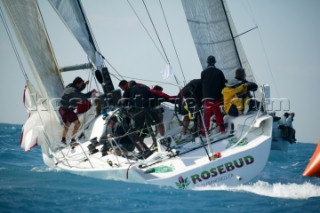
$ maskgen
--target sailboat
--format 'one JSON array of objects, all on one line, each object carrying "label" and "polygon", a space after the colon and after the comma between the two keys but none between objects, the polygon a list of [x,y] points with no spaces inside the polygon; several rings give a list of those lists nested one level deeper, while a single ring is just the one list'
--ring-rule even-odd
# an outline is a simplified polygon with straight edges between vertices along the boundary
[{"label": "sailboat", "polygon": [[[127,152],[118,147],[116,138],[105,139],[106,127],[111,118],[115,116],[122,121],[127,120],[134,120],[127,114],[128,110],[118,105],[119,95],[119,90],[115,89],[108,69],[104,63],[104,58],[98,48],[92,33],[81,2],[77,0],[71,1],[48,0],[68,28],[74,35],[88,56],[90,63],[80,67],[90,67],[94,72],[97,80],[101,85],[104,94],[108,103],[103,106],[104,113],[97,115],[94,103],[87,112],[79,115],[82,126],[78,132],[77,139],[77,146],[64,145],[60,142],[63,123],[59,114],[59,102],[64,86],[61,72],[76,67],[61,68],[57,63],[37,0],[2,0],[2,3],[24,56],[27,60],[37,83],[38,89],[27,78],[24,96],[24,103],[29,114],[29,119],[24,123],[21,141],[21,146],[26,152],[36,145],[40,145],[44,162],[50,167],[60,169],[74,174],[107,180],[120,180],[124,181],[174,187],[180,189],[192,189],[202,187],[218,185],[234,186],[243,184],[251,180],[261,172],[266,164],[269,156],[272,138],[272,117],[263,108],[238,117],[225,117],[226,132],[222,134],[213,130],[204,136],[194,135],[182,141],[176,137],[181,131],[181,126],[173,103],[163,102],[161,105],[164,110],[163,115],[166,132],[165,136],[157,137],[154,133],[154,126],[147,123],[144,129],[129,129],[125,134],[129,136],[136,135],[130,140],[135,140],[138,133],[152,152],[146,155],[137,151]],[[238,49],[230,29],[230,23],[226,13],[225,2],[218,0],[203,0],[199,1],[181,0],[202,66],[206,66],[204,58],[212,54],[216,56],[218,62],[217,66],[225,72],[226,77],[231,77],[231,72],[236,68],[243,66],[237,53]],[[267,104],[269,86],[264,85],[260,88],[261,96],[261,107]],[[101,152],[103,146],[107,143],[118,149],[120,153],[110,152],[106,154]],[[204,38],[202,33],[207,34]]]},{"label": "sailboat", "polygon": [[[186,16],[203,70],[207,65],[206,60],[208,55],[214,53],[217,57],[217,67],[221,68],[227,78],[233,78],[235,75],[235,70],[240,67],[244,67],[246,74],[246,78],[248,81],[257,83],[253,73],[252,69],[241,44],[240,37],[243,33],[239,35],[234,24],[230,13],[226,1],[202,1],[182,0]],[[279,127],[278,122],[280,119],[275,112],[267,110],[273,119],[272,139],[271,150],[287,151],[288,147],[289,141],[281,136],[283,135],[282,131]],[[216,33],[212,28],[216,27],[218,24],[220,33]],[[267,97],[270,97],[270,91],[268,90],[263,91],[267,93]],[[215,19],[210,18],[211,14],[216,14]],[[260,93],[255,93],[255,94],[259,100]],[[246,31],[249,32],[255,29],[256,27]],[[266,104],[268,108],[270,103]],[[216,23],[211,25],[210,22]],[[223,19],[220,17],[226,17]]]}]

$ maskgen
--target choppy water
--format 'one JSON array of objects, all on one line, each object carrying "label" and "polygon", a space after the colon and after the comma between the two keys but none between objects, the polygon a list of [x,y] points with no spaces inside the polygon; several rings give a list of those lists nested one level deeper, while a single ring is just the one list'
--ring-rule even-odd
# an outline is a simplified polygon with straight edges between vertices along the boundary
[{"label": "choppy water", "polygon": [[272,152],[266,167],[259,176],[246,185],[232,188],[228,187],[220,187],[200,188],[196,190],[179,190],[171,188],[121,182],[97,180],[50,169],[43,164],[39,146],[27,153],[20,149],[19,144],[20,139],[21,125],[0,124],[0,212],[97,212],[194,212],[279,212],[284,213],[303,212],[319,212],[320,206],[320,179],[314,178],[306,178],[301,175],[316,147],[315,144],[298,143],[290,146],[287,153],[279,152]]}]

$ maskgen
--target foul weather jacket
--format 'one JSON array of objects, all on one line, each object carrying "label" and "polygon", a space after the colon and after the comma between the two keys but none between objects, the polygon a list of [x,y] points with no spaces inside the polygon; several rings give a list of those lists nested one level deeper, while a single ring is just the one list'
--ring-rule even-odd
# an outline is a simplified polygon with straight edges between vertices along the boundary
[{"label": "foul weather jacket", "polygon": [[239,98],[238,95],[239,94],[243,94],[247,92],[247,89],[245,85],[243,84],[241,84],[241,85],[234,88],[232,87],[227,86],[222,90],[224,105],[224,109],[226,113],[228,113],[232,105],[235,105],[240,113],[244,108],[244,104],[245,102],[243,98]]},{"label": "foul weather jacket", "polygon": [[77,103],[80,102],[78,101],[83,102],[90,98],[92,94],[92,92],[89,92],[85,94],[81,92],[81,90],[77,88],[72,84],[70,84],[64,89],[63,94],[60,102],[60,106],[63,108],[70,108],[74,109],[77,108]]}]

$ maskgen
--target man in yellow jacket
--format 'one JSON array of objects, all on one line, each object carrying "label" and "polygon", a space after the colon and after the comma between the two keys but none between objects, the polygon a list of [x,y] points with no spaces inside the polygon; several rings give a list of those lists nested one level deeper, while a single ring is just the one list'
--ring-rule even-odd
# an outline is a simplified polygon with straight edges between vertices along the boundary
[{"label": "man in yellow jacket", "polygon": [[246,99],[245,95],[247,92],[247,88],[246,84],[242,84],[241,82],[236,79],[229,79],[225,85],[227,86],[222,90],[222,92],[224,103],[224,109],[227,114],[233,116],[237,116],[243,114],[244,108],[246,102],[245,98]]}]

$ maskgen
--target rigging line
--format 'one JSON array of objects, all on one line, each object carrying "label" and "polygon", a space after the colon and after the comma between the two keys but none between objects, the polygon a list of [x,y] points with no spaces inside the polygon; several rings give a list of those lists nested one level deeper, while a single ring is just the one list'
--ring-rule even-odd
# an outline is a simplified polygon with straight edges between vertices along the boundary
[{"label": "rigging line", "polygon": [[2,20],[4,26],[10,41],[11,45],[13,49],[18,62],[23,75],[25,79],[25,80],[29,80],[28,76],[25,70],[19,54],[16,46],[13,40],[13,38],[6,21],[4,15],[2,8],[2,2],[0,5],[0,16]]},{"label": "rigging line", "polygon": [[[251,9],[249,2],[246,0],[247,1],[242,0],[243,3],[242,4],[244,9],[248,15],[248,16],[254,24],[256,27],[257,25],[255,19],[253,15],[254,13],[253,12]],[[251,13],[252,15],[250,15]]]},{"label": "rigging line", "polygon": [[169,27],[165,13],[162,5],[161,0],[159,0],[159,1],[163,15],[168,31],[170,36],[171,42],[174,48],[175,53],[178,61],[181,72],[184,79],[184,85],[186,84],[186,80],[183,69],[181,63],[179,56],[177,52],[175,44],[173,39],[172,34]]},{"label": "rigging line", "polygon": [[[273,81],[275,86],[275,90],[277,94],[278,98],[280,95],[278,88],[277,83],[275,80],[273,72],[272,72],[270,64],[266,51],[259,28],[258,29],[259,38],[263,51],[263,52],[265,56],[267,62],[268,70],[271,76],[272,80]],[[251,11],[253,11],[249,2],[247,2],[250,12],[251,15],[252,13],[252,19],[255,25],[257,26],[256,22],[254,18],[254,13]]]},{"label": "rigging line", "polygon": [[[142,0],[142,1],[144,5],[150,20],[154,29],[160,44],[167,60],[167,62],[170,66],[170,62],[165,50],[165,49],[162,43],[157,30],[152,19],[148,9],[146,5],[144,0]],[[182,89],[182,85],[181,87],[180,84],[175,74],[173,74],[175,80],[180,90]]]},{"label": "rigging line", "polygon": [[170,63],[170,62],[167,55],[161,40],[160,38],[157,30],[152,19],[148,9],[146,5],[144,0],[142,0],[143,3],[147,12],[148,16],[150,20],[150,22],[151,22],[157,37],[160,44],[162,48],[164,54],[165,54],[166,61],[169,65]]},{"label": "rigging line", "polygon": [[236,38],[237,38],[249,32],[258,28],[258,26],[256,26],[252,28],[239,34],[233,37]]},{"label": "rigging line", "polygon": [[279,97],[280,95],[278,88],[277,83],[275,80],[273,72],[272,73],[270,63],[266,52],[265,45],[264,47],[263,42],[260,31],[258,29],[259,37],[263,50],[263,52],[266,58],[268,69],[269,72],[271,76],[272,80],[274,83],[276,92]]},{"label": "rigging line", "polygon": [[[167,82],[159,81],[149,80],[137,78],[128,76],[121,76],[127,78],[127,79],[131,79],[143,81],[147,82],[158,83],[162,84],[175,86],[179,87],[179,85]],[[116,76],[116,75],[110,72],[110,75],[118,79],[119,80]]]},{"label": "rigging line", "polygon": [[[92,83],[91,82],[93,78],[97,89],[100,90],[99,87],[99,85],[96,78],[95,78],[93,73],[95,70],[93,66],[90,70],[89,74],[88,75],[88,81],[90,79],[91,80],[90,83],[90,87],[91,89],[91,85]],[[90,59],[91,58],[87,57],[89,63],[90,63]],[[91,74],[91,78],[90,76]]]},{"label": "rigging line", "polygon": [[130,4],[129,0],[127,0],[128,3],[131,8],[138,19],[140,23],[151,40],[161,56],[166,63],[166,60],[164,56],[159,48],[156,44],[154,40],[151,35],[147,29],[138,15],[136,11],[133,7],[131,3]]},{"label": "rigging line", "polygon": [[98,84],[97,80],[94,76],[96,75],[93,74],[94,70],[92,68],[91,72],[92,74],[91,79],[93,79],[95,83],[96,87],[99,92],[101,91],[101,90],[99,85],[101,84]]},{"label": "rigging line", "polygon": [[93,74],[94,70],[95,69],[91,69],[91,73],[90,71],[91,75],[91,82],[93,78],[93,80],[94,80],[96,88],[99,90],[100,93],[100,91],[99,85],[96,78],[94,76],[96,75]]},{"label": "rigging line", "polygon": [[[101,56],[103,60],[102,62],[104,67],[105,66],[106,68],[105,63],[106,62],[118,75],[119,76],[123,79],[124,79],[123,77],[111,63],[98,51],[97,51]],[[122,80],[117,77],[115,76],[117,75],[113,75],[116,79],[120,81],[120,80]],[[110,72],[108,69],[109,73],[110,73]],[[96,82],[96,77],[95,80]]]},{"label": "rigging line", "polygon": [[88,72],[88,75],[87,80],[89,80],[89,85],[87,87],[87,91],[88,93],[92,85],[92,76],[93,78],[92,72]]},{"label": "rigging line", "polygon": [[[108,63],[110,67],[123,79],[125,79],[123,77],[117,70],[108,60],[103,57],[103,58],[107,63],[107,65]],[[120,81],[122,79],[120,79],[115,76],[114,76],[116,79]]]}]

